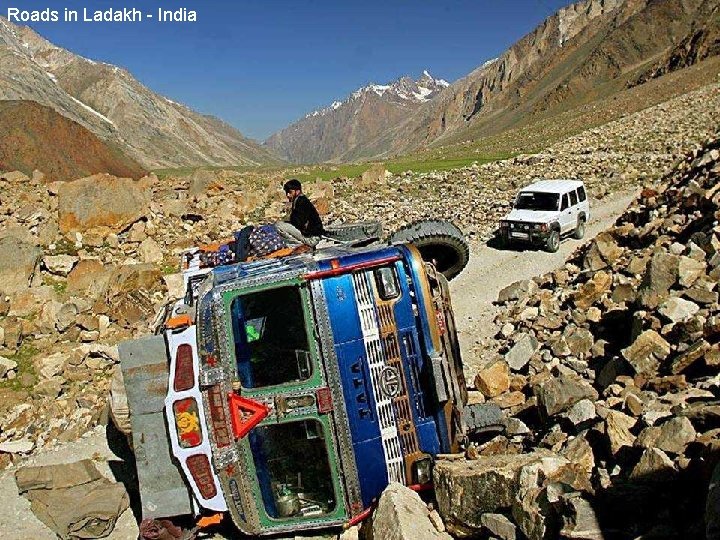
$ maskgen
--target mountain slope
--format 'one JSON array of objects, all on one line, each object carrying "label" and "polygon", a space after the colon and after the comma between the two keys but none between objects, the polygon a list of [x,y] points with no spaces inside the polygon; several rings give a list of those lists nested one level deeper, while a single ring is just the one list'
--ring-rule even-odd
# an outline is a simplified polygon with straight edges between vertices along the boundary
[{"label": "mountain slope", "polygon": [[368,142],[404,120],[422,104],[430,100],[449,84],[445,80],[434,78],[425,70],[419,80],[403,77],[387,85],[370,84],[354,92],[344,101],[337,101],[323,109],[315,111],[268,138],[265,145],[279,155],[293,162],[321,162],[335,160],[341,161],[356,148],[363,148]]},{"label": "mountain slope", "polygon": [[27,27],[14,25],[0,16],[0,100],[31,100],[51,107],[61,114],[87,128],[103,140],[115,143],[144,166],[151,168],[202,165],[251,165],[278,161],[268,151],[218,119],[200,114],[155,93],[144,86],[125,70],[115,66],[90,60],[55,46]]},{"label": "mountain slope", "polygon": [[106,172],[116,176],[138,178],[145,174],[144,169],[136,162],[128,158],[118,149],[103,142],[87,129],[57,113],[51,108],[28,101],[0,101],[0,170],[9,171],[20,170],[30,175],[35,168],[44,172],[48,180],[71,180],[102,172]]}]

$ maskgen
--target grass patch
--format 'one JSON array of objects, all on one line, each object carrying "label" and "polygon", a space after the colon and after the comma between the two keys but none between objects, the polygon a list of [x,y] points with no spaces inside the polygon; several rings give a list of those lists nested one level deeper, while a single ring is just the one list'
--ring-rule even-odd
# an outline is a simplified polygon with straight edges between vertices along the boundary
[{"label": "grass patch", "polygon": [[55,248],[52,252],[53,255],[66,255],[77,256],[78,250],[74,243],[63,237],[61,237],[55,244]]},{"label": "grass patch", "polygon": [[[14,379],[2,381],[0,387],[7,388],[16,391],[32,387],[38,380],[32,361],[38,353],[40,351],[30,343],[23,343],[15,354],[6,357],[16,362],[17,366],[16,371],[17,375]],[[29,374],[32,378],[32,384],[28,385],[23,385],[21,379],[23,374]]]},{"label": "grass patch", "polygon": [[67,290],[67,281],[63,280],[56,279],[48,276],[46,276],[43,281],[44,285],[51,286],[56,293],[61,297],[65,295]]}]

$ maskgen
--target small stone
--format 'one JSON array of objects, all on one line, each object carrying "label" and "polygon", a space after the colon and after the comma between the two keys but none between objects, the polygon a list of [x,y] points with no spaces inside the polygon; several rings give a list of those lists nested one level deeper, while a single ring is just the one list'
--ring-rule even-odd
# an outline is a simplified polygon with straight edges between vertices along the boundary
[{"label": "small stone", "polygon": [[481,516],[480,522],[482,526],[489,531],[491,535],[502,540],[515,540],[517,537],[517,528],[507,517],[501,514],[486,513]]},{"label": "small stone", "polygon": [[690,421],[685,417],[677,417],[669,420],[660,426],[660,431],[655,443],[656,447],[667,452],[678,454],[682,454],[686,445],[695,440],[696,436],[696,432]]},{"label": "small stone", "polygon": [[33,441],[26,439],[14,441],[7,441],[0,444],[0,453],[17,454],[25,454],[29,453],[34,449],[35,445]]},{"label": "small stone", "polygon": [[532,280],[522,280],[513,283],[500,291],[498,295],[498,302],[503,303],[514,300],[523,300],[532,296],[538,291],[538,285]]},{"label": "small stone", "polygon": [[588,329],[582,328],[573,328],[569,331],[565,332],[565,340],[570,351],[574,356],[586,355],[589,353],[594,343],[594,338],[592,334]]},{"label": "small stone", "polygon": [[0,379],[6,377],[10,372],[14,372],[17,368],[17,363],[13,360],[0,356]]},{"label": "small stone", "polygon": [[148,263],[160,263],[164,257],[164,252],[158,243],[151,238],[147,238],[143,240],[138,248],[138,252],[143,262]]},{"label": "small stone", "polygon": [[619,452],[622,447],[627,446],[632,447],[636,438],[631,434],[630,429],[636,424],[636,420],[618,411],[610,411],[605,419],[606,433],[609,443],[611,452],[615,455]]},{"label": "small stone", "polygon": [[69,274],[80,259],[76,256],[62,254],[60,255],[45,255],[42,260],[43,264],[48,271],[53,274],[65,277],[69,275]]},{"label": "small stone", "polygon": [[683,322],[688,320],[699,311],[699,306],[693,302],[679,297],[673,297],[664,302],[659,308],[659,312],[673,323]]},{"label": "small stone", "polygon": [[698,261],[689,257],[681,256],[679,261],[678,272],[678,281],[681,286],[686,288],[692,286],[699,278],[705,274],[706,268],[706,263],[703,261]]},{"label": "small stone", "polygon": [[671,366],[671,372],[676,375],[683,372],[694,364],[698,360],[706,355],[710,349],[709,343],[702,339],[693,344],[681,354],[672,361]]},{"label": "small stone", "polygon": [[596,418],[597,414],[594,403],[588,399],[583,399],[574,404],[567,412],[565,415],[568,420],[576,427],[586,423]]}]

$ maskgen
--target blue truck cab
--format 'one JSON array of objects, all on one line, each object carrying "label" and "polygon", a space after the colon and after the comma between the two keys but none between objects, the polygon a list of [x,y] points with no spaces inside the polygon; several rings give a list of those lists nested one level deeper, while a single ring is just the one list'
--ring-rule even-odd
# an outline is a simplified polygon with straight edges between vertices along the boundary
[{"label": "blue truck cab", "polygon": [[307,253],[208,268],[186,267],[187,298],[175,305],[159,335],[121,344],[120,351],[129,403],[144,519],[187,514],[227,513],[241,532],[258,535],[340,526],[357,520],[370,508],[390,481],[420,489],[431,484],[434,455],[458,451],[472,426],[447,280],[411,243],[368,247],[337,246]]}]

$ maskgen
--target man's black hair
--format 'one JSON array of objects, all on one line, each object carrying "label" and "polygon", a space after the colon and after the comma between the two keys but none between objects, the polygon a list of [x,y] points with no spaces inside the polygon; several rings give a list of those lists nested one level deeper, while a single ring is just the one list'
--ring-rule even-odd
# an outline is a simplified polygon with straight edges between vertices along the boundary
[{"label": "man's black hair", "polygon": [[286,193],[292,190],[301,190],[302,188],[301,183],[299,180],[295,179],[291,179],[287,181],[284,183],[283,188]]}]

